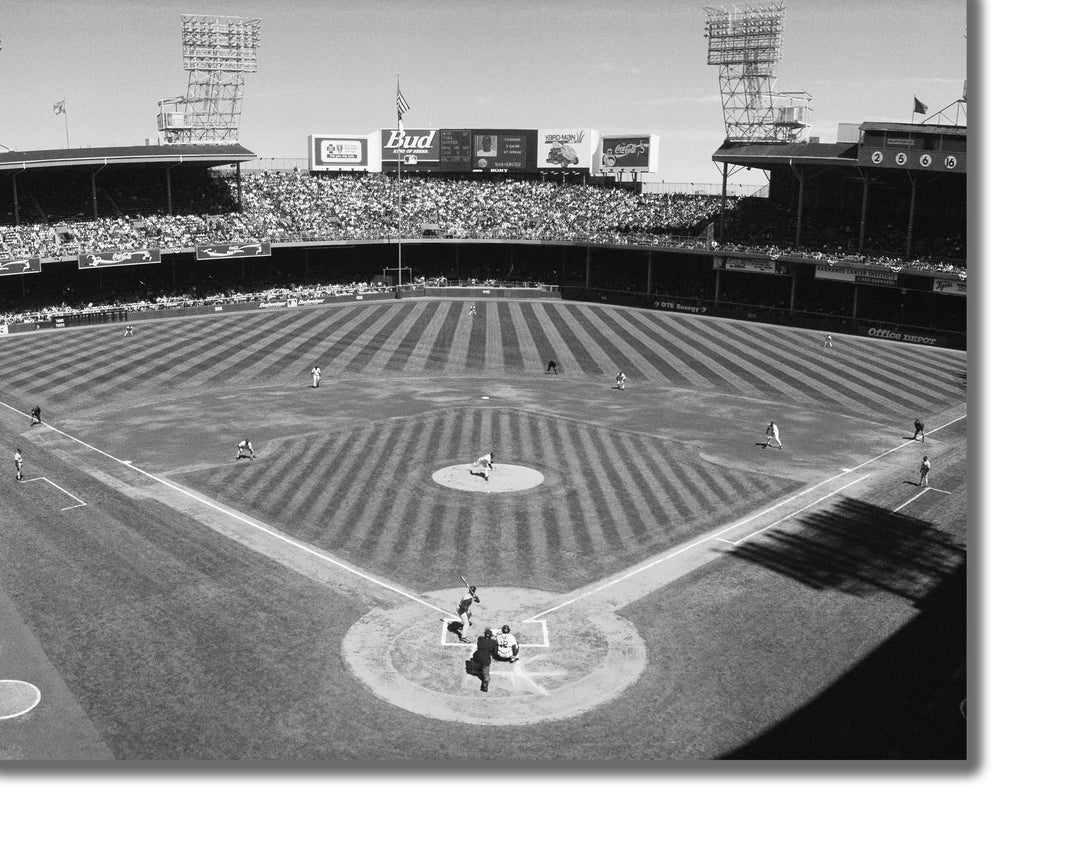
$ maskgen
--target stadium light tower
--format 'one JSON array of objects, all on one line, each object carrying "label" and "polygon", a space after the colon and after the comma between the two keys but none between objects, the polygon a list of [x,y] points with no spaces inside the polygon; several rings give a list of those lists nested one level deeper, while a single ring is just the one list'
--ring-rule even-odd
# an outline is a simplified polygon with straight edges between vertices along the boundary
[{"label": "stadium light tower", "polygon": [[727,139],[734,142],[797,142],[808,125],[810,95],[805,92],[774,92],[775,67],[782,57],[785,5],[779,3],[747,8],[723,10],[706,7],[707,19],[704,36],[708,39],[708,64],[719,66],[719,80]]},{"label": "stadium light tower", "polygon": [[166,143],[189,143],[238,142],[239,119],[242,107],[245,74],[257,72],[256,52],[259,45],[261,20],[222,16],[182,15],[182,44],[184,68],[190,72],[186,96],[159,101],[158,131],[164,134]]}]

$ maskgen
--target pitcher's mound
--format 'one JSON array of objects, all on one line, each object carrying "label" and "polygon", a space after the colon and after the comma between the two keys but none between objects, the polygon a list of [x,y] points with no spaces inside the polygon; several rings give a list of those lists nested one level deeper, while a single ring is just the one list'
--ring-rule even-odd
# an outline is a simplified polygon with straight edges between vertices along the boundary
[{"label": "pitcher's mound", "polygon": [[506,492],[526,490],[537,486],[543,482],[545,476],[537,470],[522,466],[496,463],[495,470],[487,481],[478,473],[480,468],[467,464],[444,467],[433,473],[432,479],[440,485],[461,490],[481,492]]}]

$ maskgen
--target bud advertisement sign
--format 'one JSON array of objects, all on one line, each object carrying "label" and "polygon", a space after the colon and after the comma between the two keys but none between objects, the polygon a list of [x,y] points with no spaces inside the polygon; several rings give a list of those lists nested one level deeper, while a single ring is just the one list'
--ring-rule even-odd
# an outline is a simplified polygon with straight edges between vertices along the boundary
[{"label": "bud advertisement sign", "polygon": [[381,129],[381,154],[383,167],[396,166],[400,155],[403,165],[406,157],[415,157],[409,160],[409,164],[428,163],[438,163],[440,156],[440,131],[436,129],[408,129],[396,130]]},{"label": "bud advertisement sign", "polygon": [[599,171],[617,171],[650,172],[656,170],[656,162],[658,139],[653,135],[631,135],[609,136],[601,136],[599,163]]},{"label": "bud advertisement sign", "polygon": [[368,171],[369,167],[368,139],[363,136],[341,135],[309,135],[309,171]]},{"label": "bud advertisement sign", "polygon": [[540,129],[538,133],[537,156],[537,168],[545,169],[589,168],[596,146],[596,135],[594,131],[582,129]]}]

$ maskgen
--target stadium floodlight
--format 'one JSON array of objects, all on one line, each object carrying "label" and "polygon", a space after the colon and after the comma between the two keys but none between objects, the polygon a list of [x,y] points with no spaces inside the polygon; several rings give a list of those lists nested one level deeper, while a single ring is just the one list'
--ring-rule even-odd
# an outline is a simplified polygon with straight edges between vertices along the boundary
[{"label": "stadium floodlight", "polygon": [[778,3],[742,9],[716,9],[705,7],[707,18],[704,35],[708,40],[708,64],[719,66],[719,80],[727,139],[734,142],[796,142],[807,126],[809,96],[804,92],[774,93],[775,67],[782,58],[785,5]]},{"label": "stadium floodlight", "polygon": [[244,74],[257,72],[256,52],[259,45],[261,20],[221,16],[181,15],[184,69],[189,71],[187,96],[159,101],[158,130],[164,134],[166,143],[189,143],[238,142],[239,122],[243,102]]}]

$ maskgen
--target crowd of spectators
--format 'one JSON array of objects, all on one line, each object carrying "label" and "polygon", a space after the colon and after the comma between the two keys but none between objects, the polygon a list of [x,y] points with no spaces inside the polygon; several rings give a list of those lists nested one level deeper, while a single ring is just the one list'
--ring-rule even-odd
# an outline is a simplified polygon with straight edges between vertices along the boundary
[{"label": "crowd of spectators", "polygon": [[[475,181],[430,177],[397,178],[381,174],[318,175],[296,170],[242,174],[243,211],[203,214],[139,214],[0,227],[0,259],[27,257],[58,258],[106,251],[151,248],[178,250],[204,244],[267,240],[275,243],[432,238],[519,239],[605,244],[633,244],[761,254],[962,272],[962,265],[933,259],[900,260],[895,253],[850,250],[850,240],[838,239],[831,245],[813,237],[800,241],[813,247],[793,248],[794,235],[779,227],[753,233],[750,241],[738,239],[735,214],[723,244],[706,237],[722,209],[736,213],[738,200],[710,195],[636,193],[623,189],[533,180]],[[961,251],[961,245],[945,244],[934,248]]]}]

